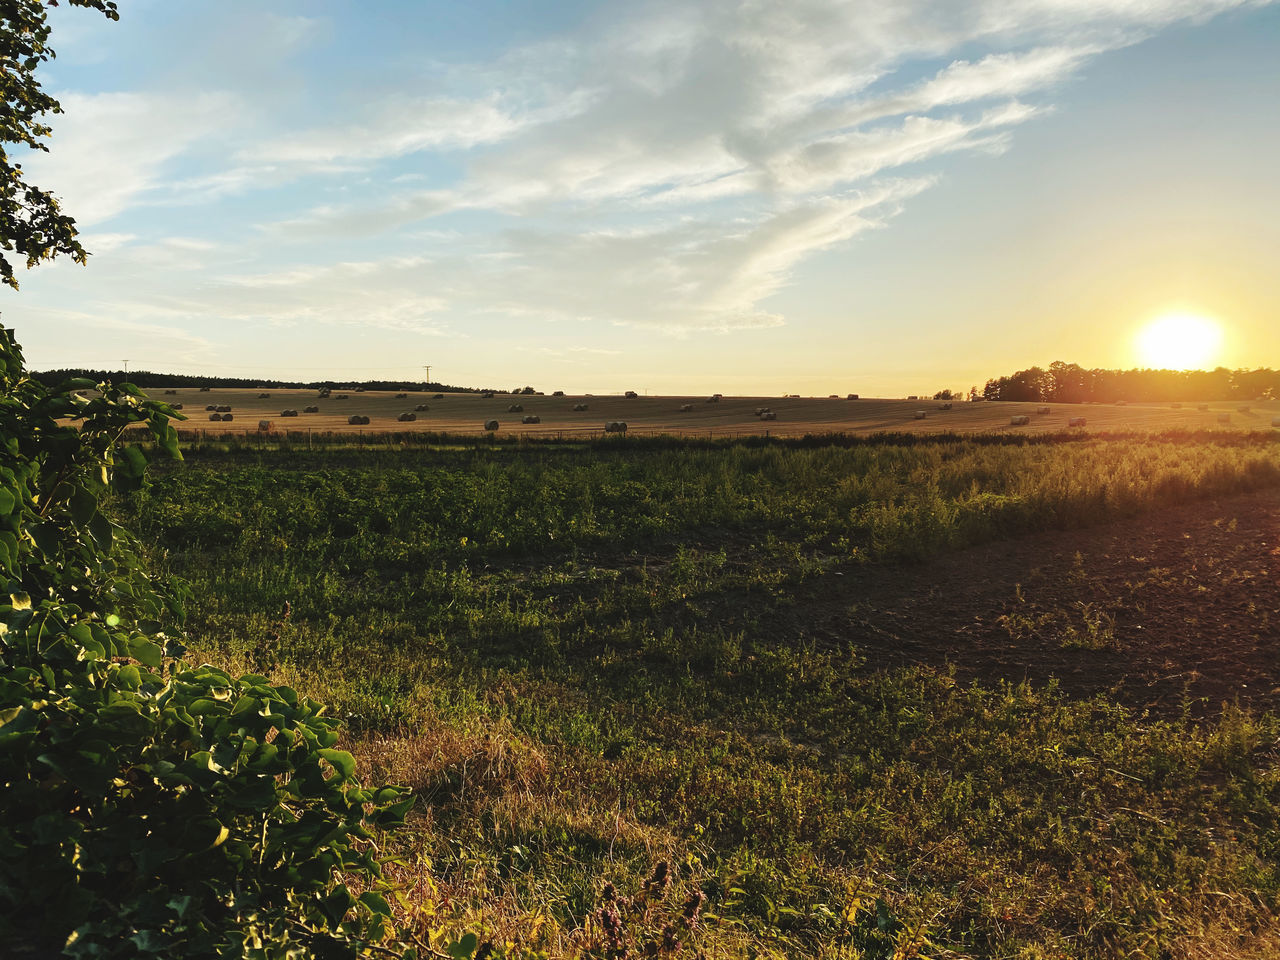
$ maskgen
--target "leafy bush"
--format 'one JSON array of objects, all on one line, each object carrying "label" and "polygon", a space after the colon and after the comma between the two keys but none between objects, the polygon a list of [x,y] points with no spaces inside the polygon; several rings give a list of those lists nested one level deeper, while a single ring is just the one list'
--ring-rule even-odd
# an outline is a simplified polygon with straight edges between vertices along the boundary
[{"label": "leafy bush", "polygon": [[50,389],[24,375],[20,351],[10,332],[0,330],[0,741],[0,933],[7,956],[330,958],[403,951],[381,893],[372,829],[398,824],[412,801],[403,788],[364,789],[356,780],[352,756],[335,748],[336,726],[314,702],[258,675],[234,676],[208,666],[192,667],[176,659],[183,648],[163,630],[182,621],[182,595],[141,567],[134,538],[101,511],[107,496],[141,485],[147,459],[140,445],[120,443],[126,427],[145,422],[158,450],[179,457],[170,407],[147,399],[133,386],[72,380]]}]

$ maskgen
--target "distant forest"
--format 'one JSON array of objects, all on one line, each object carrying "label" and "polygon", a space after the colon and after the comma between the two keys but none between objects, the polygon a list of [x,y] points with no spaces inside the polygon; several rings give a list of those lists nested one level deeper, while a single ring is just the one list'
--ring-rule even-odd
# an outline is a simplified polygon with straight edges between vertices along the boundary
[{"label": "distant forest", "polygon": [[145,371],[117,371],[82,369],[57,369],[30,373],[32,378],[51,387],[71,378],[87,378],[95,381],[130,382],[141,388],[209,387],[214,388],[267,389],[319,389],[324,387],[342,390],[353,390],[359,387],[370,390],[457,392],[515,392],[491,388],[464,387],[431,382],[389,381],[377,380],[357,381],[349,380],[285,381],[248,378],[156,373]]},{"label": "distant forest", "polygon": [[[1280,372],[1268,368],[1231,370],[1221,367],[1208,371],[1085,369],[1076,364],[1054,362],[1047,369],[1035,367],[988,381],[979,396],[987,400],[1062,402],[1072,403],[1130,401],[1253,400],[1280,397]],[[976,387],[971,393],[971,399],[978,396]]]}]

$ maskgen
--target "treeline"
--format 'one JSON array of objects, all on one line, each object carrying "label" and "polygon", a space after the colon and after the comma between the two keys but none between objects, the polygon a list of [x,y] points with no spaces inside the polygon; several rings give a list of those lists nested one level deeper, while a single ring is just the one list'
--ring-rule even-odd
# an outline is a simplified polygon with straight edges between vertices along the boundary
[{"label": "treeline", "polygon": [[51,387],[71,378],[87,378],[99,382],[130,382],[143,389],[152,388],[197,387],[256,389],[318,389],[353,390],[362,387],[366,390],[461,392],[492,392],[505,393],[510,391],[486,387],[465,387],[434,382],[430,383],[380,380],[352,381],[318,380],[314,381],[285,381],[253,378],[208,376],[133,371],[86,369],[77,368],[30,372],[31,378]]},{"label": "treeline", "polygon": [[1154,369],[1089,369],[1058,361],[1046,368],[1036,367],[987,381],[981,395],[986,400],[1061,402],[1072,403],[1130,401],[1191,401],[1271,399],[1280,395],[1280,372],[1269,368],[1230,370],[1222,366],[1210,371],[1195,370],[1189,371]]}]

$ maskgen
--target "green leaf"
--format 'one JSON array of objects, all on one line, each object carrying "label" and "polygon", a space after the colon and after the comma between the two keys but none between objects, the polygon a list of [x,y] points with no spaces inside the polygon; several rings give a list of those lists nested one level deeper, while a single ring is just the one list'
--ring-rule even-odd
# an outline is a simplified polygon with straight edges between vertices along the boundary
[{"label": "green leaf", "polygon": [[478,946],[478,941],[475,933],[468,933],[459,940],[448,945],[447,952],[454,960],[467,960],[472,957]]},{"label": "green leaf", "polygon": [[338,773],[343,781],[355,778],[356,766],[354,758],[349,752],[332,749],[319,749],[317,752],[319,756],[331,764]]},{"label": "green leaf", "polygon": [[391,907],[382,895],[374,891],[366,891],[359,896],[359,902],[367,908],[374,914],[387,917],[391,916]]}]

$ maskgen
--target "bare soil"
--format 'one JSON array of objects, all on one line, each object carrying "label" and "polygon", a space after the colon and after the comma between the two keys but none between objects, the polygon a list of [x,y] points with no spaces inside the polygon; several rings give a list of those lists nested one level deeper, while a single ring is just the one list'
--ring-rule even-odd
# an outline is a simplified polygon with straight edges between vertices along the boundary
[{"label": "bare soil", "polygon": [[1161,714],[1213,714],[1232,701],[1262,709],[1280,709],[1280,489],[1211,502],[1192,502],[1164,512],[1149,513],[1100,529],[1045,533],[969,549],[917,565],[857,568],[822,578],[788,615],[796,632],[826,644],[850,644],[866,655],[870,667],[909,663],[953,665],[960,679],[1047,682],[1055,678],[1066,692],[1079,696],[1110,690],[1124,703]]}]

